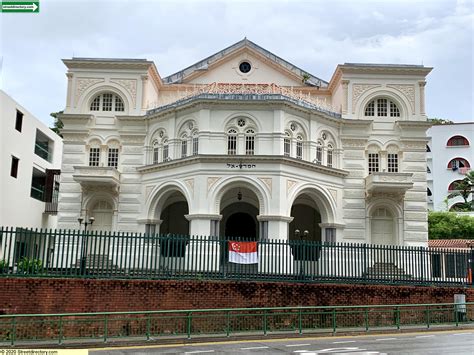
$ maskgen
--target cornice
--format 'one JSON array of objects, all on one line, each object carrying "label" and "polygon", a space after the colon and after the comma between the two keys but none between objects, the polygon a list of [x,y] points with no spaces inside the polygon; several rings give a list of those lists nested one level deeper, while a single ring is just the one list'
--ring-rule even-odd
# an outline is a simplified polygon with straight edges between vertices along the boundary
[{"label": "cornice", "polygon": [[431,127],[432,127],[432,123],[427,121],[397,121],[395,122],[401,129],[418,128],[422,128],[427,129]]},{"label": "cornice", "polygon": [[64,59],[62,60],[68,69],[99,69],[103,70],[110,69],[133,70],[140,70],[146,72],[150,67],[154,67],[154,63],[152,61],[148,61],[144,59],[112,59],[90,58],[74,58],[70,59]]},{"label": "cornice", "polygon": [[280,164],[297,167],[339,177],[345,177],[350,173],[345,170],[327,167],[322,165],[315,164],[310,162],[298,159],[281,156],[259,155],[248,156],[246,155],[236,155],[232,156],[226,155],[198,155],[196,156],[173,160],[166,162],[138,167],[135,169],[143,174],[172,169],[183,166],[187,166],[195,164],[216,163],[226,164],[230,161],[242,163],[246,165],[258,163],[275,164]]},{"label": "cornice", "polygon": [[63,114],[58,114],[58,118],[62,121],[73,120],[81,120],[85,121],[89,120],[93,118],[93,115],[91,114],[67,114],[61,113]]}]

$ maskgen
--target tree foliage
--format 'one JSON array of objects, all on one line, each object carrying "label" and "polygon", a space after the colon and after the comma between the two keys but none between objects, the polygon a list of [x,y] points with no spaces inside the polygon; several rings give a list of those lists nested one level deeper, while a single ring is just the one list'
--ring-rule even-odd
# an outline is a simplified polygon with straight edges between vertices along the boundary
[{"label": "tree foliage", "polygon": [[54,126],[51,128],[49,128],[61,137],[63,137],[61,133],[60,133],[62,128],[64,127],[63,123],[59,117],[59,115],[63,113],[63,111],[58,111],[60,112],[54,112],[49,115],[54,118]]},{"label": "tree foliage", "polygon": [[468,216],[460,216],[452,212],[429,212],[428,219],[429,235],[429,239],[474,239],[474,217]]},{"label": "tree foliage", "polygon": [[453,124],[453,121],[447,119],[437,118],[428,118],[428,122],[432,123],[434,125],[444,125]]},{"label": "tree foliage", "polygon": [[474,211],[474,203],[473,198],[469,202],[469,198],[474,192],[474,171],[470,171],[463,180],[462,180],[454,185],[455,191],[454,191],[448,195],[448,199],[456,198],[456,197],[460,196],[463,198],[464,202],[459,210],[466,211]]}]

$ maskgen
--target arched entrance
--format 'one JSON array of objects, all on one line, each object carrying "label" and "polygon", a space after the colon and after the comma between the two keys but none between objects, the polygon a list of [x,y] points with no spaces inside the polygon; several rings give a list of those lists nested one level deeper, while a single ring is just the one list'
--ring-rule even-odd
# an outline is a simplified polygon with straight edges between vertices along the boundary
[{"label": "arched entrance", "polygon": [[177,191],[173,191],[165,200],[160,214],[160,218],[162,222],[160,226],[160,234],[165,235],[169,234],[174,235],[189,235],[189,221],[185,217],[189,212],[188,205],[186,200],[183,194]]},{"label": "arched entrance", "polygon": [[259,202],[255,193],[247,187],[238,187],[230,188],[223,196],[220,203],[220,212],[222,219],[220,224],[221,246],[221,265],[227,272],[240,271],[253,272],[257,270],[257,264],[249,264],[247,265],[228,263],[228,241],[234,240],[245,241],[259,241],[259,224],[256,217],[259,213]]},{"label": "arched entrance", "polygon": [[[312,241],[321,241],[321,229],[319,225],[321,222],[321,215],[317,206],[312,197],[307,194],[302,194],[297,197],[292,206],[291,211],[291,216],[293,219],[289,226],[289,239],[291,240],[300,239]],[[300,237],[294,234],[296,230],[300,230]]]},{"label": "arched entrance", "polygon": [[372,244],[383,245],[395,245],[397,244],[395,236],[395,219],[393,214],[388,208],[384,207],[379,207],[374,209],[371,216],[371,240]]},{"label": "arched entrance", "polygon": [[173,191],[168,194],[160,205],[161,207],[160,220],[161,218],[159,245],[160,243],[160,263],[165,267],[180,266],[186,253],[186,247],[189,242],[189,222],[185,217],[189,212],[188,204],[183,194],[178,191]]}]

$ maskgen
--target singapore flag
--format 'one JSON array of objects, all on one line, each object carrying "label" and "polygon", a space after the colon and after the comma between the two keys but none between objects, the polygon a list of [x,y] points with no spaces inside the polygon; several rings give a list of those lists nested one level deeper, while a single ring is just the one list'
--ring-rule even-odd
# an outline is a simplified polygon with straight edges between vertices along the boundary
[{"label": "singapore flag", "polygon": [[240,264],[253,264],[258,263],[257,242],[245,242],[229,241],[229,262]]}]

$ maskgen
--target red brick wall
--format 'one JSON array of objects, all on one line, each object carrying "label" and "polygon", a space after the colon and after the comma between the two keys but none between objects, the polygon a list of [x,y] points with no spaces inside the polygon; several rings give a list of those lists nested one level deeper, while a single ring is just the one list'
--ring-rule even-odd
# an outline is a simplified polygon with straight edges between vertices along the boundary
[{"label": "red brick wall", "polygon": [[0,279],[0,314],[84,312],[115,311],[135,311],[176,309],[255,307],[338,305],[395,304],[436,303],[452,303],[454,293],[466,293],[466,301],[474,302],[474,289],[439,287],[381,286],[322,284],[307,284],[205,281],[157,281],[135,280],[103,280],[10,278],[12,279]]}]

